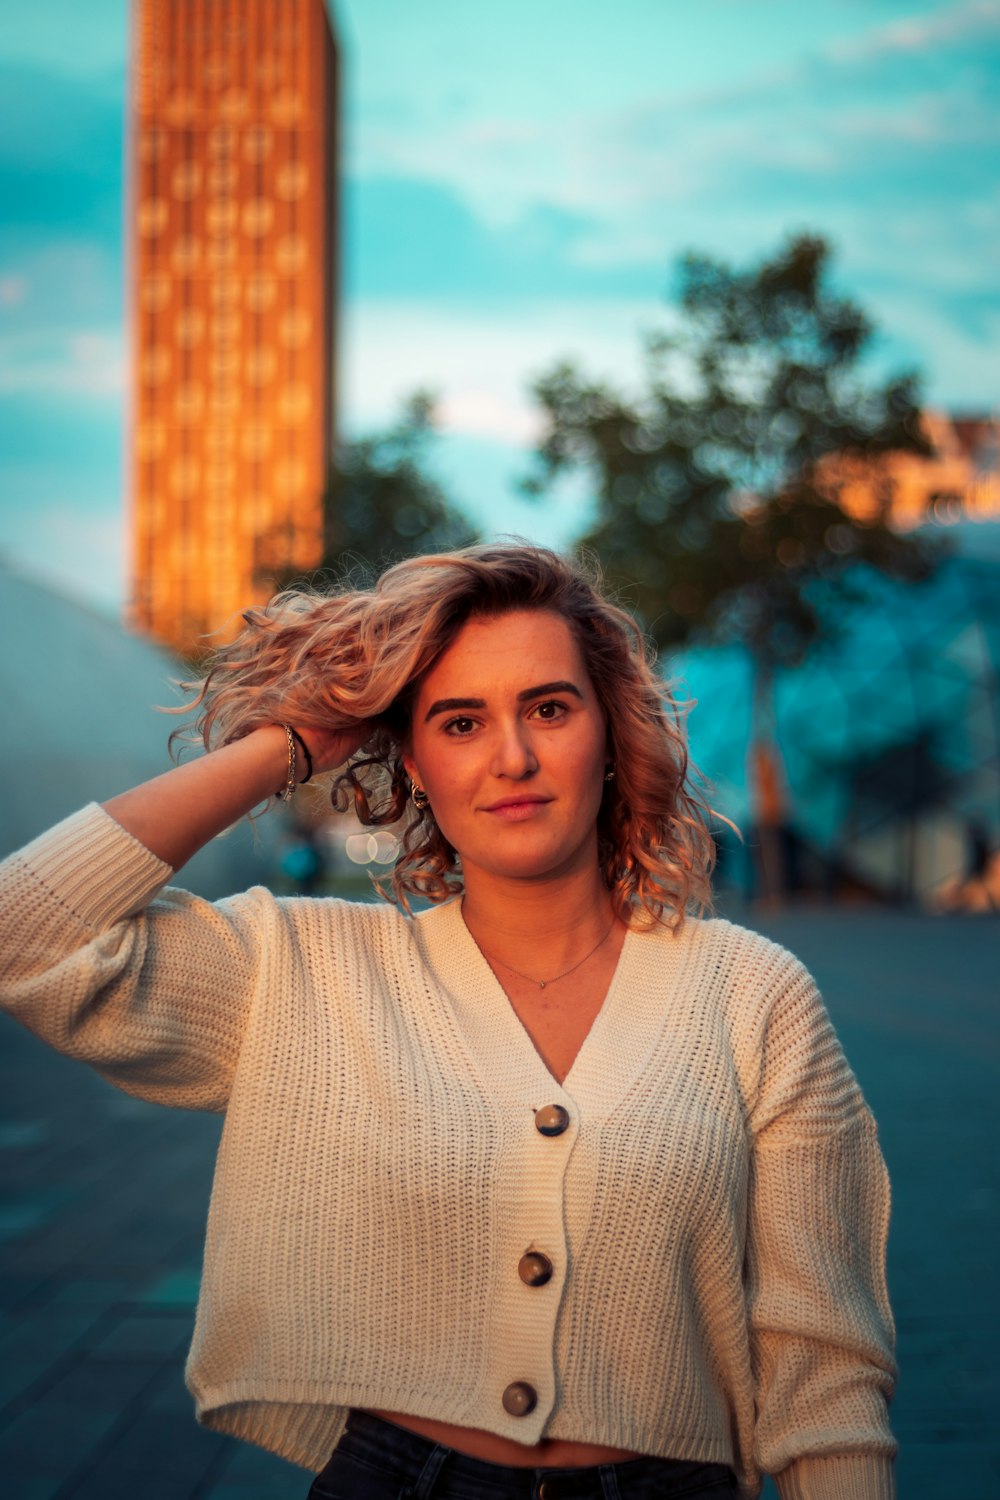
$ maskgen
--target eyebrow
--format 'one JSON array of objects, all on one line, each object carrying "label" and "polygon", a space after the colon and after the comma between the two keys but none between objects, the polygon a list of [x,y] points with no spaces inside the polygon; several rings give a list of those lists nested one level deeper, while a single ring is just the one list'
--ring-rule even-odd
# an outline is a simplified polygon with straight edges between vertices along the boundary
[{"label": "eyebrow", "polygon": [[[583,695],[577,686],[567,680],[560,680],[531,687],[518,693],[517,702],[524,702],[543,696],[555,693],[568,693],[583,701]],[[426,713],[424,723],[429,722],[432,717],[441,713],[472,709],[482,709],[486,707],[486,700],[479,698],[448,698],[434,701]]]}]

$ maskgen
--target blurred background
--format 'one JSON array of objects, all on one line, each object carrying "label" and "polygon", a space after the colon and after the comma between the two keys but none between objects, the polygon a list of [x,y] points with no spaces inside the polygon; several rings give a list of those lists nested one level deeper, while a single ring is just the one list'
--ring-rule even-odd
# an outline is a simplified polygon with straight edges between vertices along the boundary
[{"label": "blurred background", "polygon": [[[9,11],[0,45],[4,222],[0,231],[0,538],[10,630],[38,645],[7,665],[7,691],[44,754],[46,779],[0,823],[4,849],[128,773],[89,702],[111,693],[137,769],[156,769],[165,729],[147,704],[179,701],[163,654],[196,659],[249,603],[288,583],[479,537],[514,534],[558,546],[588,545],[658,640],[666,670],[699,705],[690,723],[694,752],[749,841],[724,847],[719,882],[754,900],[804,892],[992,910],[998,901],[997,567],[1000,562],[995,180],[997,4],[715,2],[697,10],[633,0],[609,16],[595,4],[505,8],[502,19],[459,4],[138,5],[45,3]],[[238,835],[191,872],[211,895],[239,876],[249,845]],[[66,694],[76,707],[73,768],[50,703]],[[336,865],[347,832],[326,830]]]},{"label": "blurred background", "polygon": [[[170,723],[156,713],[245,607],[296,581],[371,575],[396,557],[496,535],[589,549],[658,643],[663,674],[690,708],[692,752],[742,839],[718,831],[721,909],[782,938],[815,969],[881,1124],[898,1195],[893,1277],[905,1364],[899,1404],[906,1495],[986,1495],[996,1456],[996,1297],[982,1270],[1000,1217],[992,1147],[997,1057],[995,915],[1000,905],[1000,317],[996,281],[1000,5],[994,0],[731,0],[473,5],[362,0],[42,0],[5,10],[0,46],[0,615],[3,624],[0,855],[79,805],[164,768]],[[176,1363],[189,1326],[214,1125],[150,1112],[12,1035],[5,1071],[9,1317],[0,1445],[33,1497],[126,1493],[144,1453],[156,1451],[164,1497],[300,1493],[301,1478],[189,1429]],[[185,871],[184,882],[210,897],[261,879],[284,891],[364,893],[396,848],[301,796],[293,814],[219,839]],[[145,1138],[180,1196],[127,1186]],[[67,1163],[85,1117],[106,1172]],[[57,1409],[64,1442],[42,1443]]]}]

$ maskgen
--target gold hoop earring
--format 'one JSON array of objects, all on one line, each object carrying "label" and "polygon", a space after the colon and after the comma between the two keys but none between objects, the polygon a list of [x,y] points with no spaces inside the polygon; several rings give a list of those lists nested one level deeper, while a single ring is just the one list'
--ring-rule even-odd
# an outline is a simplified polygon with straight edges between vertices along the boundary
[{"label": "gold hoop earring", "polygon": [[416,809],[421,812],[429,807],[429,798],[425,790],[416,783],[411,783],[410,799]]}]

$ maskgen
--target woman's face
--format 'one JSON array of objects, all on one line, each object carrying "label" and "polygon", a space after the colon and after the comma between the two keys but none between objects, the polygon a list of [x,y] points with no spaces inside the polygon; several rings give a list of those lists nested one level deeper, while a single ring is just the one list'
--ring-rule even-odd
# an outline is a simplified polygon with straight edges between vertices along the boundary
[{"label": "woman's face", "polygon": [[495,618],[470,620],[423,680],[414,704],[409,753],[404,757],[407,773],[427,791],[437,825],[461,858],[465,883],[482,875],[532,880],[553,878],[597,862],[596,824],[608,756],[606,723],[574,635],[562,616],[546,610],[523,610]]}]

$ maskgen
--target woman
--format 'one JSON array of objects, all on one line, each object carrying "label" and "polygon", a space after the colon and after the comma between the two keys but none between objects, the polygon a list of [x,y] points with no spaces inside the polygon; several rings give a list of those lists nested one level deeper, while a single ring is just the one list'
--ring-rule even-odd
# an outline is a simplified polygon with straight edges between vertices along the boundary
[{"label": "woman", "polygon": [[[213,753],[74,817],[6,863],[4,884],[6,1004],[28,1024],[126,1089],[167,1104],[227,1111],[209,1218],[201,1299],[187,1374],[200,1419],[315,1470],[314,1497],[636,1496],[753,1494],[770,1471],[784,1500],[880,1500],[893,1494],[886,1405],[895,1374],[883,1266],[889,1195],[874,1127],[808,974],[776,944],[727,923],[686,914],[708,902],[709,814],[692,789],[678,717],[651,670],[639,630],[570,563],[543,549],[499,545],[413,560],[390,569],[371,592],[281,597],[220,653],[201,688],[202,730]],[[368,824],[410,818],[392,880],[396,906],[276,899],[261,889],[212,905],[162,886],[200,845],[271,795],[347,763],[337,785]],[[427,897],[430,909],[408,916],[412,896]]]}]

